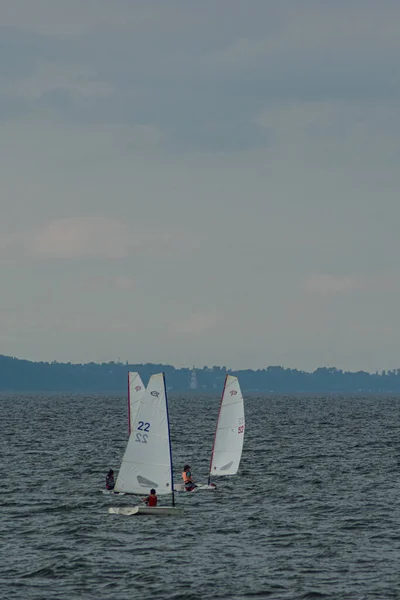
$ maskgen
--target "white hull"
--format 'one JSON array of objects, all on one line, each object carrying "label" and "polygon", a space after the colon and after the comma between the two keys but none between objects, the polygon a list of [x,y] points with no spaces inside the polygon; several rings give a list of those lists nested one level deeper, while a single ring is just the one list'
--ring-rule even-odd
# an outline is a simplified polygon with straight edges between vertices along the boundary
[{"label": "white hull", "polygon": [[120,495],[122,496],[126,494],[123,492],[115,492],[112,490],[108,490],[105,489],[101,490],[103,494],[108,495]]},{"label": "white hull", "polygon": [[174,491],[179,492],[185,492],[190,493],[207,490],[215,491],[217,489],[215,484],[209,484],[211,485],[206,484],[196,483],[196,487],[191,490],[186,490],[184,484],[178,484],[180,483],[174,485]]},{"label": "white hull", "polygon": [[131,507],[111,507],[107,510],[109,514],[119,514],[128,516],[139,515],[145,515],[162,516],[166,515],[177,516],[182,515],[184,511],[182,508],[172,507],[158,507],[136,506]]}]

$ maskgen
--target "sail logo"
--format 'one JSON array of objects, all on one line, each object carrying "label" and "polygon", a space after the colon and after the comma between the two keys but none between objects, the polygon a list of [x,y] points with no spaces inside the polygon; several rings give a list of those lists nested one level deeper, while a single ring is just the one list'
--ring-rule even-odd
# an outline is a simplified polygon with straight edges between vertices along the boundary
[{"label": "sail logo", "polygon": [[136,390],[137,392],[142,389],[141,386],[137,385],[135,388],[135,392]]},{"label": "sail logo", "polygon": [[153,391],[152,390],[151,395],[155,397],[159,397],[160,393],[157,391]]},{"label": "sail logo", "polygon": [[237,395],[237,391],[235,390],[231,390],[230,393],[231,396],[236,395]]}]

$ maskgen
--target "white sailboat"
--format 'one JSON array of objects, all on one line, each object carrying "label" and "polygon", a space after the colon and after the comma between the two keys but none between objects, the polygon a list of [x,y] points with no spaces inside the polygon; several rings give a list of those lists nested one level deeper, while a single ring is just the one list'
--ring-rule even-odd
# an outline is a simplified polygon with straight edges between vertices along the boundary
[{"label": "white sailboat", "polygon": [[142,380],[138,372],[128,372],[128,426],[129,436],[131,433],[133,424],[142,398],[146,390]]},{"label": "white sailboat", "polygon": [[[243,397],[237,376],[226,375],[217,423],[211,456],[208,480],[207,484],[196,483],[196,487],[190,491],[211,490],[216,490],[216,485],[211,482],[211,477],[219,476],[232,475],[236,474],[239,468],[243,446],[245,425],[244,404]],[[175,484],[175,491],[185,491],[185,484]]]},{"label": "white sailboat", "polygon": [[139,403],[135,417],[131,424],[131,432],[114,489],[114,493],[141,495],[148,494],[152,487],[156,490],[157,496],[172,495],[172,506],[163,506],[149,507],[145,506],[123,507],[110,507],[108,512],[112,514],[137,515],[152,515],[178,515],[183,513],[183,509],[175,507],[171,445],[167,398],[164,373],[151,376],[146,390]]}]

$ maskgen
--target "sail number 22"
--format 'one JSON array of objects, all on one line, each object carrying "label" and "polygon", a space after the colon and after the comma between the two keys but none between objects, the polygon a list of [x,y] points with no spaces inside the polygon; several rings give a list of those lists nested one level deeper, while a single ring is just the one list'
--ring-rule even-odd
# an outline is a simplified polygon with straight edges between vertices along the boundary
[{"label": "sail number 22", "polygon": [[138,424],[135,441],[138,442],[143,443],[147,443],[148,433],[150,429],[150,423],[141,421],[139,421]]}]

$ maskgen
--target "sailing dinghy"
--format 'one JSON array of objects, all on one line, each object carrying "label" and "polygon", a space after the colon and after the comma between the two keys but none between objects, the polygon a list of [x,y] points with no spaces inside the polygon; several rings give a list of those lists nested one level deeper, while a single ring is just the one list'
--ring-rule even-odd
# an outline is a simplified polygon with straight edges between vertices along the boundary
[{"label": "sailing dinghy", "polygon": [[114,489],[114,493],[130,494],[143,496],[148,494],[152,487],[156,490],[157,496],[172,495],[172,506],[156,506],[110,507],[107,511],[111,514],[136,515],[179,515],[183,513],[183,509],[175,507],[172,458],[167,396],[166,392],[164,372],[151,377],[146,390],[140,402],[134,419],[131,425],[131,432]]},{"label": "sailing dinghy", "polygon": [[[232,475],[236,474],[239,468],[243,446],[245,425],[244,406],[243,398],[238,379],[237,377],[230,375],[226,375],[217,423],[211,456],[208,480],[207,484],[196,483],[196,487],[190,491],[211,490],[216,490],[216,485],[211,482],[211,477],[218,476]],[[175,484],[175,491],[186,491],[184,484]]]}]

